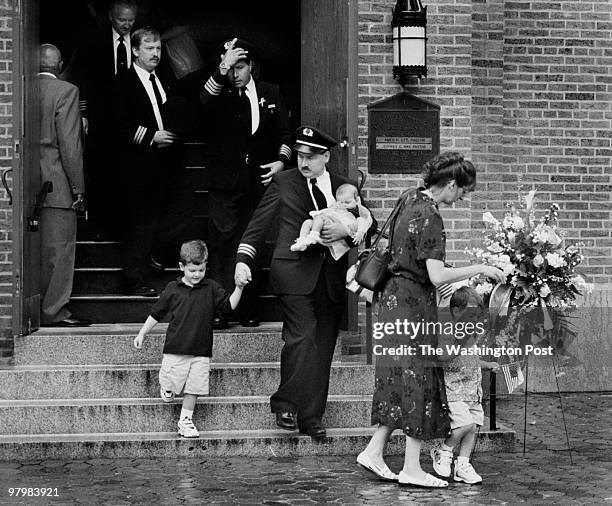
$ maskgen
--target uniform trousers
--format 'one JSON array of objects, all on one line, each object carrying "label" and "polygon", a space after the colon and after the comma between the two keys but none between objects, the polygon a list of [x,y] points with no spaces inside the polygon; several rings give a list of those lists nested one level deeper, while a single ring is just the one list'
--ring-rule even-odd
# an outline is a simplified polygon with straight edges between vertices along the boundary
[{"label": "uniform trousers", "polygon": [[124,249],[123,253],[124,273],[128,287],[134,288],[144,284],[144,275],[151,254],[173,247],[178,262],[178,254],[181,241],[197,238],[191,236],[193,229],[192,225],[193,197],[184,172],[180,170],[173,171],[169,170],[160,174],[153,183],[143,186],[129,188],[125,197],[126,207]]},{"label": "uniform trousers", "polygon": [[[209,194],[211,277],[228,291],[232,291],[234,286],[235,258],[240,240],[261,198],[261,193],[255,185],[247,166],[241,175],[235,188],[227,190],[223,189],[210,189]],[[252,270],[252,281],[245,287],[237,312],[241,318],[256,317],[259,290],[260,270],[259,256],[258,254]]]},{"label": "uniform trousers", "polygon": [[343,305],[330,297],[325,276],[326,269],[322,268],[314,291],[307,295],[278,295],[283,315],[283,323],[282,336],[284,344],[281,354],[281,379],[279,388],[271,397],[271,412],[298,412],[298,426],[303,429],[310,423],[321,420],[326,406],[331,364],[339,330]]},{"label": "uniform trousers", "polygon": [[70,317],[71,313],[66,307],[69,302],[72,290],[75,258],[77,221],[76,213],[73,209],[43,208],[40,217],[41,249],[41,290],[42,296],[41,313],[41,324],[48,324],[55,323]]}]

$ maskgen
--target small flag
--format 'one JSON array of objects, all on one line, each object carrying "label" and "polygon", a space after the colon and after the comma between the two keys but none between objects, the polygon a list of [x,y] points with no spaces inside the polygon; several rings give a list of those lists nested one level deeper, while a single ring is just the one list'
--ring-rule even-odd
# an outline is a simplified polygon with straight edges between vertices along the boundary
[{"label": "small flag", "polygon": [[447,298],[451,296],[452,294],[456,289],[456,287],[452,284],[442,284],[437,287],[438,292],[440,300],[446,299]]},{"label": "small flag", "polygon": [[499,365],[502,370],[508,391],[510,394],[519,386],[524,382],[524,377],[520,366],[520,362],[511,362],[511,363]]}]

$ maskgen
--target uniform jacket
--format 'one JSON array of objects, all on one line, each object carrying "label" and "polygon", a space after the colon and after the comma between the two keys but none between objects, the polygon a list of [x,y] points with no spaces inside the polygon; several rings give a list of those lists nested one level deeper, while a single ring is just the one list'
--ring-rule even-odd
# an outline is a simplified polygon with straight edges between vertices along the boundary
[{"label": "uniform jacket", "polygon": [[207,166],[209,170],[209,184],[211,189],[232,189],[237,185],[241,169],[255,171],[259,175],[263,173],[258,166],[280,160],[287,164],[291,155],[290,143],[291,133],[287,110],[277,85],[255,80],[255,84],[259,106],[260,120],[257,131],[251,135],[251,124],[239,116],[240,105],[238,91],[230,86],[217,69],[200,92],[200,100],[204,107],[205,121],[212,124],[207,160]]},{"label": "uniform jacket", "polygon": [[112,85],[115,73],[114,52],[112,29],[110,23],[103,30],[96,28],[84,37],[76,51],[72,62],[67,71],[70,81],[79,87],[81,98],[81,113],[90,120],[90,132],[104,134],[108,126],[108,108],[111,104],[110,90]]},{"label": "uniform jacket", "polygon": [[[310,217],[309,212],[316,210],[308,188],[308,181],[296,168],[279,173],[275,175],[253,216],[241,240],[236,261],[252,265],[253,257],[262,244],[270,227],[275,225],[279,231],[270,266],[270,287],[272,292],[278,295],[306,295],[313,292],[322,269],[325,269],[326,281],[329,295],[332,300],[340,300],[345,290],[345,276],[347,268],[347,255],[336,261],[330,255],[327,247],[315,245],[302,252],[292,252],[290,247],[298,236],[303,222]],[[344,177],[330,173],[332,191],[334,195],[339,185],[347,183],[356,184]],[[369,233],[377,230],[375,219]]]},{"label": "uniform jacket", "polygon": [[70,209],[75,199],[75,195],[84,191],[83,151],[81,135],[81,116],[79,110],[79,92],[78,87],[49,75],[39,74],[41,127],[40,132],[40,165],[42,182],[51,181],[53,186],[52,190],[47,196],[43,206]]},{"label": "uniform jacket", "polygon": [[[164,162],[171,159],[175,151],[174,147],[160,149],[151,143],[154,135],[158,128],[152,104],[146,91],[133,66],[121,77],[117,77],[114,81],[113,129],[116,137],[115,141],[118,148],[116,157],[121,164],[124,177],[124,183],[129,187],[144,186],[155,182]],[[158,86],[161,82],[168,95],[167,87],[158,79]]]}]

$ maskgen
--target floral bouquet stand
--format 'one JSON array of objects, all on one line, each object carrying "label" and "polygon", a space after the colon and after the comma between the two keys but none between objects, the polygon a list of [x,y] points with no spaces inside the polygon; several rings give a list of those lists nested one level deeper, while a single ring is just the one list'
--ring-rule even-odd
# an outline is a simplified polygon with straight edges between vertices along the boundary
[{"label": "floral bouquet stand", "polygon": [[[558,381],[558,360],[568,360],[567,346],[577,334],[571,313],[576,306],[576,297],[589,290],[589,286],[577,271],[577,267],[582,261],[581,244],[566,244],[564,231],[560,230],[558,218],[559,206],[553,203],[540,219],[536,220],[534,205],[535,191],[531,191],[519,204],[520,210],[513,206],[501,221],[488,212],[483,215],[485,226],[484,247],[471,250],[471,254],[480,262],[500,268],[507,276],[506,283],[494,286],[481,276],[466,281],[488,300],[491,337],[494,345],[508,352],[511,361],[500,365],[510,392],[520,383],[523,375],[525,384],[525,414],[524,437],[526,430],[529,355],[551,356],[564,424],[565,420],[561,394]],[[569,438],[565,427],[570,458]]]}]

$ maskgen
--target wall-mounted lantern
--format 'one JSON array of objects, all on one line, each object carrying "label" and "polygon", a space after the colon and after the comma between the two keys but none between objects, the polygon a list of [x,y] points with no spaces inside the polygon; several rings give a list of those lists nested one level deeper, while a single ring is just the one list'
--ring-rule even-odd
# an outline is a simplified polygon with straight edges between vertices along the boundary
[{"label": "wall-mounted lantern", "polygon": [[393,75],[403,87],[408,81],[410,76],[423,77],[427,75],[426,58],[426,25],[427,21],[426,16],[427,7],[423,7],[421,0],[397,0],[392,19],[393,39]]}]

